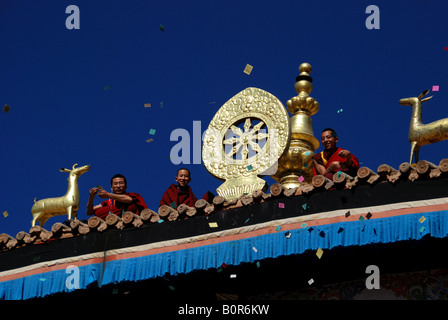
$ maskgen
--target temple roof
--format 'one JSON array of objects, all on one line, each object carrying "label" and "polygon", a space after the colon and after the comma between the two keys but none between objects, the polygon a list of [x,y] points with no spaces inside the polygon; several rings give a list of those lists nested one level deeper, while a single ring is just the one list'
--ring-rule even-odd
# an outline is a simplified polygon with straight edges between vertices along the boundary
[{"label": "temple roof", "polygon": [[374,185],[380,183],[386,183],[395,184],[399,181],[434,180],[448,175],[448,159],[442,159],[438,165],[422,160],[413,166],[406,162],[401,164],[397,170],[386,164],[380,165],[376,171],[366,167],[361,167],[358,171],[357,176],[353,177],[341,172],[333,176],[333,181],[319,175],[314,177],[311,184],[303,182],[299,188],[286,189],[277,183],[270,186],[270,193],[266,193],[260,190],[256,190],[250,195],[244,195],[236,199],[229,201],[219,196],[214,198],[213,203],[209,203],[202,199],[197,202],[194,208],[182,205],[175,209],[165,206],[159,208],[158,213],[148,208],[139,216],[127,211],[121,218],[113,214],[108,216],[104,221],[97,217],[91,217],[86,223],[78,220],[67,221],[65,225],[59,222],[52,225],[51,229],[47,230],[37,225],[31,228],[29,232],[21,231],[14,237],[4,233],[0,234],[0,249],[4,251],[50,242],[53,240],[74,237],[93,232],[101,232],[112,229],[139,228],[146,224],[160,223],[193,218],[200,215],[211,215],[215,212],[224,211],[236,208],[251,206],[258,203],[304,195],[310,195],[316,192],[330,192],[336,189],[346,189],[353,190],[362,185]]}]

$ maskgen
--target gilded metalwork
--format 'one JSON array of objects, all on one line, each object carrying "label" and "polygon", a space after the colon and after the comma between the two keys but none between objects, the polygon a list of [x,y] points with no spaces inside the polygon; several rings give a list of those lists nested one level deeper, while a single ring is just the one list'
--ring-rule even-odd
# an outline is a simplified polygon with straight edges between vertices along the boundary
[{"label": "gilded metalwork", "polygon": [[[286,188],[291,188],[298,187],[304,182],[310,183],[313,177],[313,163],[312,156],[314,155],[313,151],[319,147],[319,141],[314,137],[311,116],[317,113],[319,109],[319,103],[313,98],[309,96],[313,88],[312,83],[312,79],[309,75],[312,69],[311,65],[307,63],[302,63],[299,67],[300,75],[296,78],[295,89],[298,95],[287,101],[287,105],[289,112],[294,115],[290,119],[290,143],[286,152],[282,155],[278,161],[278,171],[270,176]],[[301,175],[304,178],[300,179]]]},{"label": "gilded metalwork", "polygon": [[399,103],[402,105],[407,105],[412,106],[413,110],[409,130],[409,140],[411,144],[411,150],[409,163],[412,163],[413,156],[415,158],[415,162],[418,162],[419,151],[422,146],[430,144],[448,139],[448,118],[443,119],[426,124],[422,124],[422,103],[431,99],[432,96],[422,99],[426,95],[430,92],[426,90],[417,97],[406,98],[400,99]]},{"label": "gilded metalwork", "polygon": [[267,190],[267,183],[258,177],[276,172],[278,159],[289,143],[289,118],[286,110],[280,101],[273,95],[261,89],[250,87],[240,92],[225,103],[217,112],[210,123],[204,137],[202,156],[206,168],[213,176],[225,182],[217,189],[217,193],[230,201],[246,193],[250,194],[255,190]]},{"label": "gilded metalwork", "polygon": [[62,172],[69,172],[68,184],[68,188],[67,192],[64,196],[55,198],[48,198],[36,201],[31,210],[33,216],[32,225],[34,227],[37,220],[42,228],[45,223],[50,217],[68,214],[68,219],[70,220],[72,216],[76,218],[80,203],[80,196],[78,186],[78,178],[84,173],[90,170],[90,165],[74,168],[78,164],[74,164],[71,170],[63,168],[59,170]]}]

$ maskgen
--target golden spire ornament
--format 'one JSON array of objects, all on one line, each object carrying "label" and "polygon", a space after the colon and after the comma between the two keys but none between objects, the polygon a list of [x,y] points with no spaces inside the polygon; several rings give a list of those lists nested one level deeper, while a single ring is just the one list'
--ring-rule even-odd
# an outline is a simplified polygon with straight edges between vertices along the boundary
[{"label": "golden spire ornament", "polygon": [[287,106],[288,110],[293,116],[289,119],[290,125],[290,143],[288,148],[278,160],[278,171],[270,176],[286,188],[292,188],[300,186],[304,182],[311,182],[313,175],[313,159],[314,151],[319,148],[320,142],[314,137],[311,116],[317,113],[319,109],[319,103],[313,98],[309,96],[313,88],[312,81],[310,74],[312,68],[310,64],[306,63],[302,63],[299,67],[300,75],[296,77],[295,89],[298,95],[287,101]]}]

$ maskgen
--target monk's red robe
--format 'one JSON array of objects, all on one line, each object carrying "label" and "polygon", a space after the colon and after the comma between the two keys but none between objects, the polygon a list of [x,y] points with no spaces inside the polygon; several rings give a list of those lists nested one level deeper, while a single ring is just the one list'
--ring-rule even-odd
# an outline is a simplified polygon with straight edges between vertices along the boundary
[{"label": "monk's red robe", "polygon": [[197,199],[192,190],[190,186],[187,186],[184,190],[180,190],[177,184],[171,184],[169,188],[165,192],[162,197],[160,201],[160,205],[167,205],[176,208],[181,204],[185,204],[193,208],[196,203]]},{"label": "monk's red robe", "polygon": [[101,202],[101,208],[95,210],[94,214],[99,217],[103,219],[111,212],[121,217],[124,212],[129,211],[133,212],[139,215],[141,211],[147,207],[146,203],[139,193],[124,193],[132,198],[132,203],[124,203],[117,201],[109,199]]},{"label": "monk's red robe", "polygon": [[[357,174],[357,170],[359,169],[359,162],[357,158],[351,153],[351,164],[349,167],[346,163],[347,159],[339,156],[339,152],[345,149],[338,148],[332,153],[326,150],[314,155],[313,158],[319,164],[323,165],[327,169],[333,161],[338,161],[342,164],[342,169],[333,170],[329,172],[329,173],[325,175],[327,178],[332,179],[334,174],[340,171],[346,173],[354,178]],[[319,174],[315,167],[313,167],[314,176],[315,175]]]}]

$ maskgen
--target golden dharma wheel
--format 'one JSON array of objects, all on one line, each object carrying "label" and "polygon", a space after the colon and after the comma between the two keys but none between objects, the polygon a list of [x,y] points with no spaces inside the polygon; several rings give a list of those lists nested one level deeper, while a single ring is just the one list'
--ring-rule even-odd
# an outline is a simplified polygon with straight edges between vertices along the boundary
[{"label": "golden dharma wheel", "polygon": [[250,87],[237,94],[225,103],[213,117],[205,134],[203,143],[202,156],[205,167],[215,177],[226,182],[217,189],[218,194],[230,200],[238,197],[246,193],[251,194],[254,190],[267,188],[266,182],[256,176],[261,175],[270,175],[276,172],[278,159],[284,152],[289,144],[290,137],[289,130],[289,117],[285,108],[279,99],[262,89]]}]

